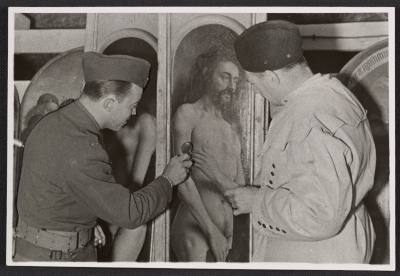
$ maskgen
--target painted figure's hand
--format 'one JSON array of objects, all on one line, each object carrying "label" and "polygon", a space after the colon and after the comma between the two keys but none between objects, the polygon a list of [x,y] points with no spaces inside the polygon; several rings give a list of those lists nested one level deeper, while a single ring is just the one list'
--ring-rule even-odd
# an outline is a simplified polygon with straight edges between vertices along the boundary
[{"label": "painted figure's hand", "polygon": [[209,243],[211,250],[217,262],[225,262],[228,252],[229,248],[228,247],[228,242],[226,237],[221,233],[217,227],[216,227],[208,234]]},{"label": "painted figure's hand", "polygon": [[188,176],[189,169],[193,164],[193,162],[189,160],[191,155],[187,154],[183,154],[178,156],[178,155],[173,157],[167,165],[165,169],[164,170],[163,175],[167,177],[172,183],[174,186],[179,184],[186,180]]},{"label": "painted figure's hand", "polygon": [[94,246],[104,246],[106,242],[106,238],[104,233],[100,225],[98,223],[95,227],[94,232],[95,237],[94,240]]},{"label": "painted figure's hand", "polygon": [[225,196],[230,202],[234,211],[233,212],[234,215],[244,214],[251,213],[252,211],[252,207],[254,200],[256,194],[259,189],[260,188],[252,187],[239,187],[233,189],[227,190],[224,194]]},{"label": "painted figure's hand", "polygon": [[216,160],[209,152],[209,150],[207,151],[202,147],[203,148],[193,151],[192,156],[193,154],[194,167],[198,168],[199,169],[208,177],[212,180],[215,181],[221,177],[222,173]]}]

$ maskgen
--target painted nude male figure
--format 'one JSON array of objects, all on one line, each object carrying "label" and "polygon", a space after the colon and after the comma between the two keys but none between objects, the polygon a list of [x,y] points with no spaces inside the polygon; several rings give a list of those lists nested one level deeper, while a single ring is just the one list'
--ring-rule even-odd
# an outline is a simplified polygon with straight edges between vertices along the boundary
[{"label": "painted nude male figure", "polygon": [[222,114],[231,104],[239,78],[239,69],[232,60],[227,57],[222,56],[220,52],[213,50],[198,57],[192,73],[191,89],[201,89],[202,98],[191,104],[183,104],[176,111],[172,124],[174,154],[181,154],[181,145],[185,142],[191,141],[194,146],[193,159],[195,164],[192,169],[191,176],[178,189],[178,193],[181,203],[175,216],[171,231],[171,246],[180,261],[206,261],[206,252],[210,249],[217,261],[225,261],[232,241],[233,223],[233,215],[231,205],[223,195],[224,191],[244,185],[243,169],[240,157],[240,142],[238,136],[227,121],[223,118]]},{"label": "painted nude male figure", "polygon": [[[127,187],[133,191],[139,190],[143,185],[144,180],[150,164],[151,158],[156,146],[156,123],[155,112],[152,108],[155,102],[152,96],[145,95],[138,106],[138,114],[131,117],[125,126],[119,132],[104,131],[104,138],[108,153],[112,161],[113,173],[116,180],[123,185],[131,185]],[[106,246],[105,251],[107,261],[136,261],[142,249],[145,240],[146,232],[146,225],[142,225],[138,228],[132,229],[123,228],[113,224],[108,224],[110,234],[113,241]],[[150,93],[154,91],[146,91],[143,93]],[[150,103],[145,102],[150,99]]]}]

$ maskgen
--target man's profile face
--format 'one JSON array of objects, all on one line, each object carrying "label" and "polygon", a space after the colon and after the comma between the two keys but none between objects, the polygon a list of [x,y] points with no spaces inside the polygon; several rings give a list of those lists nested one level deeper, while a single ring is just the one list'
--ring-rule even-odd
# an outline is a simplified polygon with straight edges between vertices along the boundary
[{"label": "man's profile face", "polygon": [[136,108],[139,101],[142,95],[143,89],[138,86],[133,84],[131,88],[127,93],[125,97],[122,101],[116,103],[113,108],[109,115],[110,117],[109,124],[108,128],[114,131],[118,131],[122,129],[122,127],[126,125],[127,122],[132,115],[136,115]]},{"label": "man's profile face", "polygon": [[261,95],[263,97],[268,100],[271,104],[277,106],[281,105],[280,102],[282,96],[281,94],[276,88],[270,80],[270,79],[266,77],[266,73],[265,72],[259,73],[257,73],[245,71],[245,76],[248,82],[252,84]]},{"label": "man's profile face", "polygon": [[222,61],[218,63],[218,64],[213,73],[210,85],[210,89],[212,94],[212,100],[214,104],[222,109],[226,109],[230,105],[232,101],[233,94],[236,90],[236,87],[239,80],[239,70],[237,66],[233,63],[228,61]]}]

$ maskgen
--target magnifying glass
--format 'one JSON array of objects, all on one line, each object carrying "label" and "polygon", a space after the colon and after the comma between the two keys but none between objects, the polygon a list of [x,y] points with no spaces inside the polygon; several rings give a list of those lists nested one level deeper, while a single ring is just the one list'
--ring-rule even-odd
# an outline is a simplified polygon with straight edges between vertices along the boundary
[{"label": "magnifying glass", "polygon": [[193,144],[190,142],[186,142],[184,143],[183,143],[181,147],[182,153],[191,155],[191,154],[193,150]]}]

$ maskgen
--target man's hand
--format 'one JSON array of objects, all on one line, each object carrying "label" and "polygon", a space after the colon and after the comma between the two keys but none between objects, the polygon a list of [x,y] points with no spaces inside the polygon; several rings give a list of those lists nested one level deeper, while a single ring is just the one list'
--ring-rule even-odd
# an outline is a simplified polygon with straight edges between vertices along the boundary
[{"label": "man's hand", "polygon": [[229,248],[228,247],[228,242],[225,236],[220,232],[218,228],[215,227],[212,231],[212,232],[207,235],[208,237],[210,247],[213,254],[217,262],[225,262],[228,252]]},{"label": "man's hand", "polygon": [[206,151],[205,150],[203,146],[201,149],[193,151],[193,155],[194,167],[198,168],[199,169],[208,177],[212,180],[215,181],[220,177],[222,173],[216,160],[213,156]]},{"label": "man's hand", "polygon": [[167,165],[165,169],[164,170],[163,174],[171,180],[173,185],[175,186],[183,182],[188,176],[189,169],[193,164],[193,162],[189,160],[191,155],[187,154],[183,154],[178,156],[174,156]]},{"label": "man's hand", "polygon": [[95,237],[94,240],[94,246],[104,246],[106,242],[106,238],[102,229],[100,225],[98,223],[95,227],[94,232]]},{"label": "man's hand", "polygon": [[249,187],[240,187],[228,190],[224,193],[225,197],[229,200],[231,204],[233,209],[233,213],[236,217],[236,215],[251,213],[254,200],[256,194],[259,189],[260,188],[252,187],[247,186]]}]

